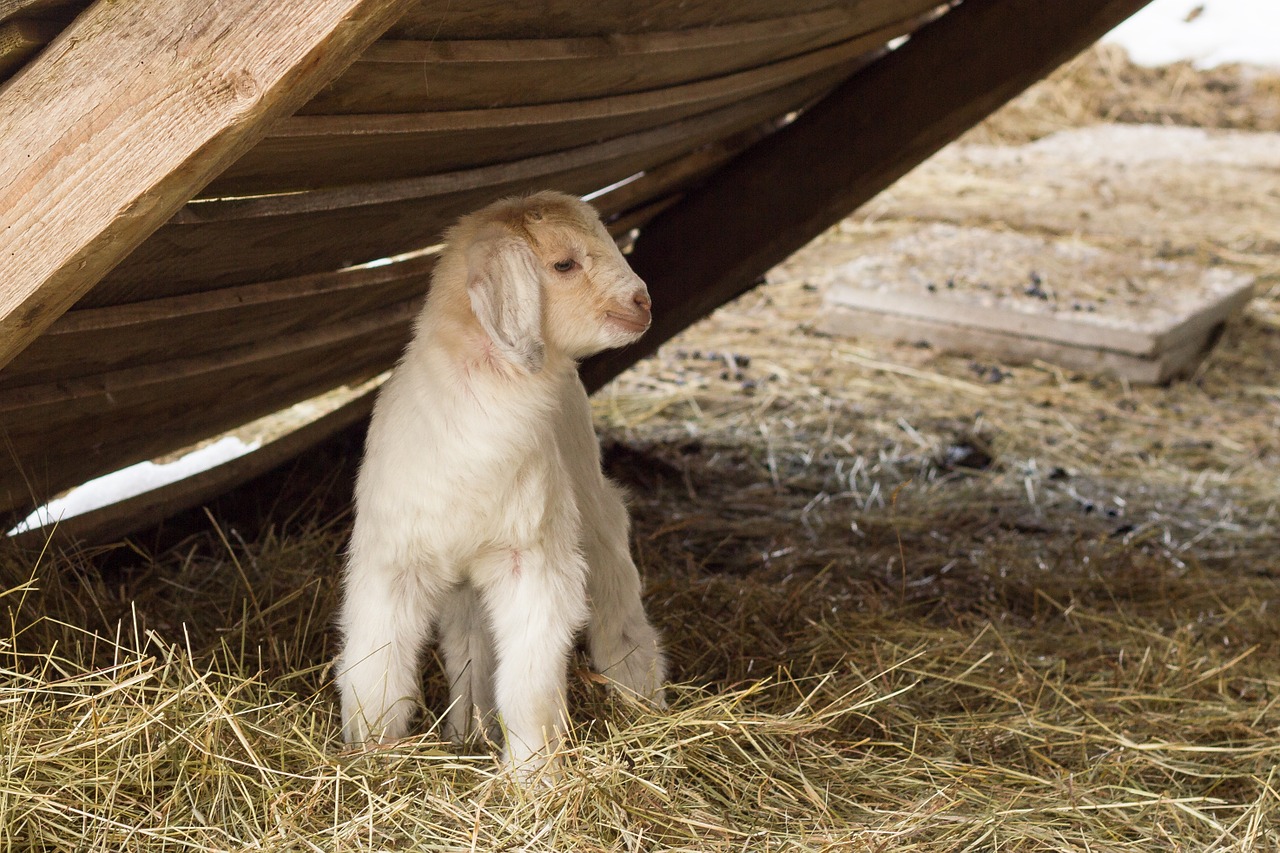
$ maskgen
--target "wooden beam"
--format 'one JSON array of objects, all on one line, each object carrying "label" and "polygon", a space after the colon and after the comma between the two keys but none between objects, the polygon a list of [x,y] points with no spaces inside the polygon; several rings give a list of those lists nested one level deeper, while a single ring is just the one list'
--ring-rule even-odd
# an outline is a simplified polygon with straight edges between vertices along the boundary
[{"label": "wooden beam", "polygon": [[0,92],[0,252],[6,277],[0,287],[0,368],[212,178],[258,140],[275,120],[291,113],[350,63],[410,5],[410,0],[219,0],[133,0],[123,3],[101,1],[93,5]]},{"label": "wooden beam", "polygon": [[1027,87],[1092,43],[1149,0],[1078,0],[1046,3],[1042,0],[966,0],[914,34],[904,45],[863,69],[794,122],[750,149],[685,198],[653,219],[642,231],[629,260],[648,283],[655,307],[653,327],[637,346],[603,355],[584,365],[584,378],[591,389],[599,386],[714,309],[757,285],[763,274]]}]

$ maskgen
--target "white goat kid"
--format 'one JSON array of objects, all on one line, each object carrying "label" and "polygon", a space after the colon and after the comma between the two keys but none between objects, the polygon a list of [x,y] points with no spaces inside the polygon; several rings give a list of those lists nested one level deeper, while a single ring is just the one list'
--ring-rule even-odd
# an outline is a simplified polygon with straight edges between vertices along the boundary
[{"label": "white goat kid", "polygon": [[589,206],[570,196],[548,192],[501,201],[462,219],[448,233],[413,340],[376,403],[356,491],[356,512],[339,621],[345,640],[338,667],[345,740],[349,742],[388,741],[405,736],[420,698],[420,657],[435,626],[452,692],[445,731],[457,740],[500,723],[506,734],[505,763],[534,770],[554,751],[565,723],[566,670],[576,633],[585,625],[593,664],[620,688],[661,704],[665,662],[643,609],[639,576],[630,555],[627,512],[618,489],[603,476],[586,393],[577,373],[577,359],[638,340],[650,323],[649,295]]}]

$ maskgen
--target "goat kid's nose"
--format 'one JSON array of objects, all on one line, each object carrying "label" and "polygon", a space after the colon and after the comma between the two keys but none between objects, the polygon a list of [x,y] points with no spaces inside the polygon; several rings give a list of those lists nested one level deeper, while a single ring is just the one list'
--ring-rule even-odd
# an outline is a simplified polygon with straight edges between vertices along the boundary
[{"label": "goat kid's nose", "polygon": [[639,310],[645,313],[650,311],[652,304],[651,300],[646,290],[635,291],[633,297],[633,301]]}]

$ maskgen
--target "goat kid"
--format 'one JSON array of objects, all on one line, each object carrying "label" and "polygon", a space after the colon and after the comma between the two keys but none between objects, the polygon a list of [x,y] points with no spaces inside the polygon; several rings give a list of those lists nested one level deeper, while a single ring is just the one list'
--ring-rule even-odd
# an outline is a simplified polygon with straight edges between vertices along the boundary
[{"label": "goat kid", "polygon": [[629,552],[629,518],[620,492],[603,474],[586,392],[576,372],[579,358],[636,341],[650,325],[650,298],[590,206],[568,195],[547,192],[498,202],[462,219],[449,231],[412,341],[376,403],[356,491],[354,530],[348,555],[340,620],[344,644],[337,667],[346,742],[391,741],[405,736],[420,698],[420,659],[434,626],[452,693],[444,731],[455,740],[505,730],[504,763],[536,771],[556,748],[565,723],[566,670],[576,634],[585,624],[592,663],[620,689],[661,704],[665,667],[657,636],[642,608],[640,579]]}]

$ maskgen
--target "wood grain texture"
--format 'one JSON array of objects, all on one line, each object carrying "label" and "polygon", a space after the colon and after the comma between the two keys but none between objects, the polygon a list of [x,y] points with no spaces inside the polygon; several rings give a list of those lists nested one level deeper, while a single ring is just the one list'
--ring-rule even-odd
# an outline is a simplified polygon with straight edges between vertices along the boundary
[{"label": "wood grain texture", "polygon": [[81,303],[81,307],[98,307],[332,269],[416,250],[436,243],[443,228],[459,216],[501,195],[548,187],[583,195],[788,111],[835,84],[844,70],[838,69],[693,118],[605,142],[510,163],[414,179],[254,199],[191,203],[93,289]]},{"label": "wood grain texture", "polygon": [[924,341],[950,352],[980,356],[992,356],[1010,363],[1025,363],[1042,359],[1063,368],[1113,375],[1139,384],[1161,384],[1191,372],[1210,350],[1220,328],[1210,327],[1166,350],[1147,356],[1088,346],[900,315],[828,306],[819,325],[822,331],[837,335],[870,336],[913,342]]},{"label": "wood grain texture", "polygon": [[267,4],[246,0],[223,0],[217,4],[172,0],[132,0],[128,3],[97,3],[78,17],[51,45],[0,90],[0,127],[5,128],[5,144],[0,150],[0,250],[7,272],[0,295],[0,367],[18,352],[215,175],[253,144],[274,120],[289,114],[348,64],[406,8],[408,0],[280,0]]},{"label": "wood grain texture", "polygon": [[36,506],[66,488],[103,473],[180,448],[341,385],[363,382],[385,369],[400,353],[408,334],[415,305],[408,303],[353,320],[277,339],[272,346],[260,346],[97,377],[91,381],[75,380],[58,389],[45,386],[9,390],[0,395],[0,434],[7,437],[5,449],[27,449],[0,470],[0,511]]},{"label": "wood grain texture", "polygon": [[[780,4],[775,0],[651,0],[641,3],[630,0],[598,0],[588,3],[577,0],[528,0],[516,4],[507,0],[468,0],[464,2],[420,0],[393,26],[388,35],[395,39],[438,40],[505,38],[514,39],[607,36],[614,34],[677,30],[739,23],[777,17]],[[839,7],[894,6],[900,0],[789,0],[785,8],[795,14]]]},{"label": "wood grain texture", "polygon": [[[655,306],[654,326],[637,347],[597,358],[583,367],[589,385],[598,386],[710,311],[757,285],[765,272],[987,115],[1146,4],[1147,0],[1078,0],[1069,4],[1048,4],[1035,0],[966,0],[914,34],[902,47],[867,67],[786,128],[762,141],[716,174],[704,186],[654,218],[642,232],[631,256],[632,266],[648,282]],[[677,271],[668,262],[673,256],[686,259]]]},{"label": "wood grain texture", "polygon": [[667,88],[581,101],[494,109],[355,116],[297,116],[281,122],[255,148],[209,185],[203,197],[257,195],[401,178],[506,162],[612,139],[733,104],[835,67],[842,67],[905,31],[900,24],[746,71]]},{"label": "wood grain texture", "polygon": [[0,390],[44,384],[66,387],[69,380],[230,350],[252,344],[268,344],[283,336],[353,318],[425,293],[434,261],[433,255],[378,267],[352,269],[110,307],[68,311],[0,373]]},{"label": "wood grain texture", "polygon": [[299,112],[303,114],[396,113],[485,109],[578,101],[659,89],[728,75],[846,40],[910,19],[934,5],[934,0],[907,0],[896,4],[777,15],[766,20],[682,30],[567,39],[380,41]]}]

